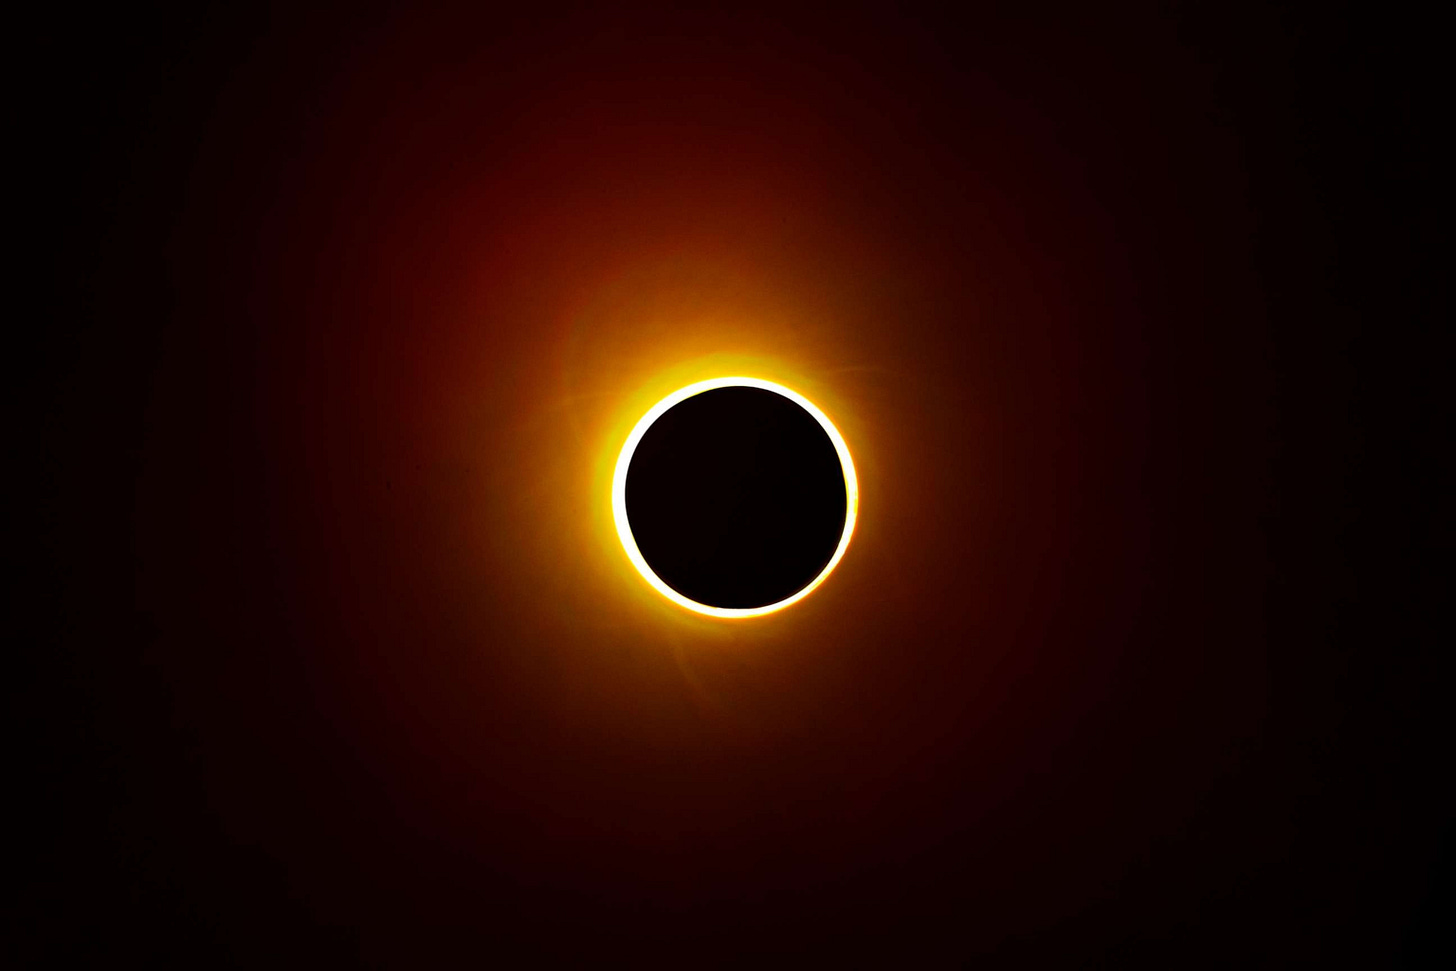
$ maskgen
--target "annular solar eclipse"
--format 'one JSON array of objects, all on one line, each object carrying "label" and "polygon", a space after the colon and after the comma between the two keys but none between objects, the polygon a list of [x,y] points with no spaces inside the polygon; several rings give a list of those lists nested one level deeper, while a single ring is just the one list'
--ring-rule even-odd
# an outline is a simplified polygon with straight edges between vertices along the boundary
[{"label": "annular solar eclipse", "polygon": [[659,594],[690,611],[721,618],[746,618],[772,613],[800,601],[824,582],[843,556],[852,536],[858,505],[857,481],[847,444],[826,415],[805,397],[781,385],[757,378],[723,377],[685,386],[659,401],[633,427],[617,459],[612,484],[613,516],[623,547],[636,570]]}]

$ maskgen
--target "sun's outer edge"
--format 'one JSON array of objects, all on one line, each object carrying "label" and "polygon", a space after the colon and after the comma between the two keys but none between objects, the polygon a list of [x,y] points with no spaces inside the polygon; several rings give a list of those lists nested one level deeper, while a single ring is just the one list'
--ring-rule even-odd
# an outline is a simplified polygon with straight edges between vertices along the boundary
[{"label": "sun's outer edge", "polygon": [[[630,432],[618,456],[612,483],[612,506],[615,525],[626,554],[638,572],[657,592],[678,605],[693,612],[724,619],[740,619],[765,615],[784,609],[812,593],[831,573],[845,554],[853,533],[858,510],[858,485],[853,463],[845,441],[828,417],[810,401],[788,388],[766,380],[744,377],[723,377],[698,382],[672,392],[647,411]],[[770,391],[789,399],[809,413],[822,427],[830,439],[839,458],[846,489],[846,511],[843,531],[834,554],[815,579],[789,597],[772,604],[751,608],[718,608],[693,601],[670,587],[654,572],[641,553],[631,532],[625,505],[625,491],[627,472],[639,441],[660,416],[680,402],[703,392],[728,387],[752,387]]]}]

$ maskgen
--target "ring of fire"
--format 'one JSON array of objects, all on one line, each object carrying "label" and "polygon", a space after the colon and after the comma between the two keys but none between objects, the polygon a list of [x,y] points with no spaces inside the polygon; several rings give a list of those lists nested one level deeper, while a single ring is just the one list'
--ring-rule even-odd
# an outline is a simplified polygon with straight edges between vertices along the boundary
[{"label": "ring of fire", "polygon": [[[698,382],[679,389],[660,400],[647,411],[631,430],[618,456],[612,482],[612,511],[617,533],[628,558],[641,576],[658,593],[679,606],[696,613],[723,619],[739,619],[775,613],[801,600],[820,586],[841,560],[850,542],[858,512],[858,485],[852,459],[843,437],[824,413],[803,396],[784,386],[761,379],[745,377],[723,377]],[[655,572],[642,553],[633,534],[627,511],[626,494],[628,471],[638,445],[650,427],[670,409],[689,398],[715,389],[736,387],[754,388],[773,392],[795,403],[815,420],[830,440],[838,457],[846,491],[845,518],[838,544],[828,562],[811,582],[782,600],[762,606],[744,608],[711,606],[690,599],[671,587]]]}]

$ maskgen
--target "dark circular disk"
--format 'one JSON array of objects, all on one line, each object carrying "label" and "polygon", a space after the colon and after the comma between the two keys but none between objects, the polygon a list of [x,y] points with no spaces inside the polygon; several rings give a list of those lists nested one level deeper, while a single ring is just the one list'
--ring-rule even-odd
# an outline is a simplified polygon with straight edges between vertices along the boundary
[{"label": "dark circular disk", "polygon": [[723,387],[688,397],[663,413],[644,434],[629,462],[624,499],[632,535],[647,564],[667,585],[696,603],[722,608],[754,608],[776,603],[803,589],[821,573],[837,549],[845,524],[847,497],[844,473],[832,441],[817,420],[797,403],[773,391],[751,387]]}]

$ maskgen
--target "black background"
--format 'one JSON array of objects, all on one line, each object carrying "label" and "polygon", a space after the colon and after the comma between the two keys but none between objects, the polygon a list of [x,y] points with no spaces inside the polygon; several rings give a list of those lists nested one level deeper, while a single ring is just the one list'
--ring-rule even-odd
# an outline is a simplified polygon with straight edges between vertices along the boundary
[{"label": "black background", "polygon": [[[1417,339],[1437,324],[1424,252],[1434,235],[1422,25],[1338,10],[1218,6],[938,15],[868,9],[599,13],[553,8],[328,13],[222,5],[65,15],[16,23],[23,262],[9,340],[17,464],[13,738],[22,752],[8,801],[24,810],[7,943],[25,966],[167,959],[197,966],[447,966],[557,957],[588,965],[843,963],[872,966],[1423,966],[1438,946],[1438,848],[1450,811],[1432,617],[1445,521],[1418,501],[1435,480],[1434,356]],[[452,253],[499,250],[492,301],[519,309],[560,284],[553,268],[607,261],[686,211],[729,250],[772,238],[762,272],[874,319],[845,330],[849,363],[890,367],[888,423],[916,474],[883,474],[882,519],[840,567],[850,622],[802,606],[799,652],[738,664],[697,655],[734,717],[699,707],[639,654],[579,651],[599,637],[579,613],[520,603],[516,542],[549,520],[517,517],[526,459],[567,447],[544,433],[489,471],[484,514],[504,539],[482,574],[435,534],[396,526],[450,520],[453,470],[406,443],[432,410],[400,390],[434,382],[443,316],[423,309],[464,275]],[[529,407],[530,329],[506,319],[484,327],[500,351],[482,382],[500,418]],[[495,139],[555,126],[568,135],[499,161]],[[465,182],[484,185],[494,219],[451,220]],[[800,202],[825,208],[800,236],[768,234]],[[811,175],[763,198],[741,185],[788,170]],[[554,214],[533,236],[511,230],[537,209]],[[538,583],[572,584],[566,562]]]}]

